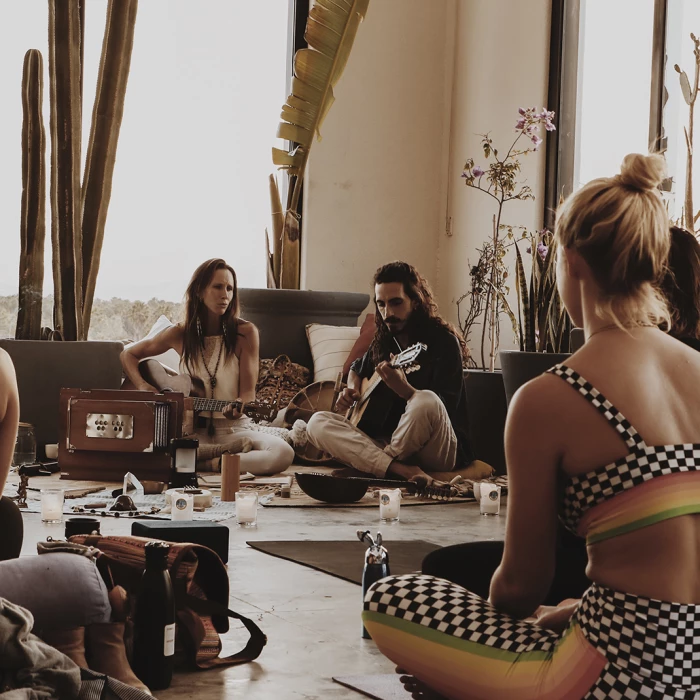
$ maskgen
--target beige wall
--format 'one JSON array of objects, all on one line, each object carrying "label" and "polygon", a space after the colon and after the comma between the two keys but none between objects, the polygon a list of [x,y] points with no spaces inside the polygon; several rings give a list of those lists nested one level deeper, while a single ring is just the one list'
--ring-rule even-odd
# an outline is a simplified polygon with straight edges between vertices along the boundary
[{"label": "beige wall", "polygon": [[[475,250],[490,230],[493,201],[477,192],[467,191],[460,177],[465,158],[479,155],[479,133],[490,131],[499,144],[511,139],[519,106],[544,106],[547,88],[550,0],[371,0],[367,17],[360,28],[347,69],[336,90],[336,101],[322,130],[322,141],[314,145],[306,182],[301,286],[308,289],[366,291],[374,269],[387,260],[402,258],[418,266],[434,285],[444,314],[456,321],[456,300],[468,287],[468,261],[475,261]],[[544,152],[526,160],[524,173],[540,202],[513,202],[505,211],[505,222],[540,227]],[[501,344],[509,346],[512,333],[504,326]],[[451,236],[446,235],[446,215],[451,215]]]},{"label": "beige wall", "polygon": [[[490,132],[500,151],[512,144],[518,107],[544,106],[547,98],[550,18],[550,0],[529,0],[525,3],[506,0],[458,0],[457,8],[454,94],[452,102],[451,160],[448,196],[452,235],[440,235],[438,297],[442,311],[456,321],[456,299],[469,288],[469,268],[477,259],[476,249],[490,235],[496,202],[482,193],[466,188],[461,177],[464,161],[472,156],[478,165],[481,161],[480,133]],[[536,201],[514,201],[505,205],[502,223],[538,228],[542,226],[542,192],[544,177],[544,148],[523,159],[523,175],[535,193]],[[507,320],[501,324],[501,348],[512,347],[514,342],[510,324]],[[478,338],[469,342],[473,350],[478,344]]]},{"label": "beige wall", "polygon": [[441,197],[447,129],[449,87],[444,76],[452,64],[452,52],[446,41],[447,9],[455,0],[371,0],[365,21],[360,27],[348,66],[336,90],[336,100],[322,129],[322,140],[314,145],[307,175],[304,209],[304,247],[302,255],[302,288],[324,290],[368,291],[372,273],[383,262],[401,258],[419,266],[430,278],[436,274],[436,249],[444,214]]}]

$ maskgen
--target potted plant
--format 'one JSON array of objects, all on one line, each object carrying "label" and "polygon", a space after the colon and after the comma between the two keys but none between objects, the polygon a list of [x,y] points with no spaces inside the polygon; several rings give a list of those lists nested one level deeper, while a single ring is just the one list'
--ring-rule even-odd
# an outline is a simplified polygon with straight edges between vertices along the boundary
[{"label": "potted plant", "polygon": [[[517,237],[523,240],[532,236],[525,228],[504,223],[504,210],[508,202],[534,200],[532,189],[520,178],[522,158],[537,150],[542,142],[541,130],[554,131],[554,113],[546,109],[520,108],[515,128],[515,137],[506,151],[499,150],[488,132],[480,137],[484,160],[480,165],[472,157],[466,161],[462,175],[467,187],[491,198],[495,205],[490,235],[479,249],[477,262],[470,267],[471,288],[457,300],[457,306],[460,329],[468,343],[475,329],[480,328],[477,356],[469,370],[466,388],[471,414],[480,416],[478,425],[471,425],[475,452],[501,472],[505,471],[503,436],[507,404],[503,374],[495,371],[500,341],[500,327],[502,316],[508,316],[516,339],[525,339],[525,300],[522,294],[524,273],[512,275],[512,269],[518,265],[519,252]],[[515,313],[510,305],[511,280],[515,280],[519,303]],[[528,304],[527,313],[532,311]]]},{"label": "potted plant", "polygon": [[500,359],[507,402],[509,403],[517,388],[568,357],[570,348],[569,338],[571,323],[559,296],[556,284],[553,235],[547,228],[533,234],[524,229],[520,238],[520,245],[525,241],[529,244],[525,252],[530,255],[530,272],[528,281],[517,237],[512,228],[508,232],[516,255],[517,295],[518,302],[516,335],[519,341],[519,350],[500,350]]}]

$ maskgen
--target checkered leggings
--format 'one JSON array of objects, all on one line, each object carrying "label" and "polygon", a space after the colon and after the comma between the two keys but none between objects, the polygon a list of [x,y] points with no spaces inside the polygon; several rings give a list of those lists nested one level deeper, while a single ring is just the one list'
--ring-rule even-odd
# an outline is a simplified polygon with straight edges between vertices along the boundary
[{"label": "checkered leggings", "polygon": [[425,575],[407,575],[384,578],[369,589],[365,599],[363,622],[379,648],[388,658],[449,700],[484,699],[544,700],[661,698],[700,698],[700,605],[684,605],[653,600],[614,591],[595,584],[588,589],[566,633],[560,635],[501,613],[482,598],[448,581]]}]

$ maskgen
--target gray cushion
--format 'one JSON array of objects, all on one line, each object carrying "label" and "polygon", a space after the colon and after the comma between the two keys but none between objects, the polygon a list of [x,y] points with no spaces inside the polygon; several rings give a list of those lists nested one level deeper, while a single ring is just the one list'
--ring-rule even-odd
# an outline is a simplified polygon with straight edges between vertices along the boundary
[{"label": "gray cushion", "polygon": [[57,629],[68,629],[95,623],[102,623],[110,621],[111,609],[106,586],[93,562],[85,557],[76,554],[55,552],[0,562],[0,596],[29,610],[35,618],[34,630]]}]

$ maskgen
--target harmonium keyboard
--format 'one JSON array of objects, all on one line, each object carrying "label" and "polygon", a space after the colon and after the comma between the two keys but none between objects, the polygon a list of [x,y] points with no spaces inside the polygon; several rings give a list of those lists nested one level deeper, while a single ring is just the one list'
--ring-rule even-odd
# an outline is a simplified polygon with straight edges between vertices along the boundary
[{"label": "harmonium keyboard", "polygon": [[169,481],[171,464],[169,446],[171,439],[181,436],[183,415],[183,394],[173,392],[159,393],[125,390],[86,390],[65,388],[60,391],[59,408],[59,443],[58,460],[62,478],[113,481],[121,481],[127,472],[132,472],[138,479]]}]

